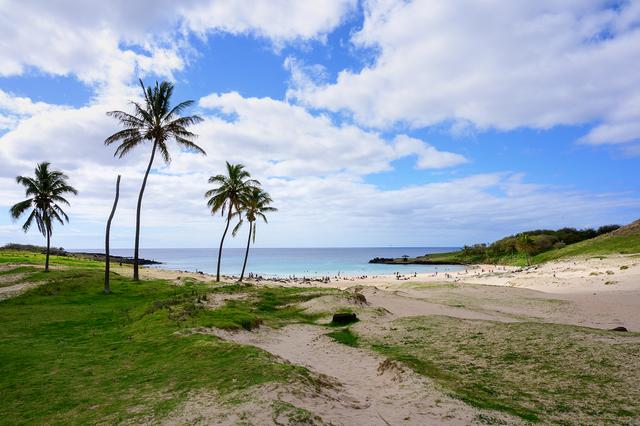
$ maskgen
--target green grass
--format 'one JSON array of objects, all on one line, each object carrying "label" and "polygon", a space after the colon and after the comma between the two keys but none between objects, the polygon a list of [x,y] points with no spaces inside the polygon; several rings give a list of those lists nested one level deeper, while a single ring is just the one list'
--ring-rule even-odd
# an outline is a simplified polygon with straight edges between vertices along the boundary
[{"label": "green grass", "polygon": [[39,269],[34,267],[28,266],[20,266],[5,270],[0,271],[0,276],[11,275],[19,274],[24,273],[34,272],[38,270]]},{"label": "green grass", "polygon": [[629,254],[640,253],[640,233],[629,235],[605,235],[592,239],[569,245],[563,248],[542,253],[533,257],[531,262],[538,263],[542,263],[547,261],[576,256],[590,256],[616,254]]},{"label": "green grass", "polygon": [[[237,302],[212,311],[202,307],[202,301],[216,293],[242,291],[237,285],[211,289],[202,283],[177,286],[162,280],[133,282],[116,274],[112,276],[112,294],[104,295],[102,291],[103,272],[90,261],[77,261],[87,267],[31,273],[29,280],[47,279],[48,283],[17,297],[0,302],[0,424],[82,424],[99,422],[114,423],[127,419],[160,418],[178,406],[192,391],[207,390],[223,395],[273,381],[314,381],[306,369],[281,362],[258,348],[225,342],[211,335],[185,332],[196,327],[219,326],[230,328],[263,322],[279,324],[289,321],[311,321],[309,317],[285,304],[310,297],[309,290],[281,289],[246,289],[255,302]],[[0,263],[22,261],[13,254],[2,253]],[[64,263],[62,259],[55,259],[54,265]]]},{"label": "green grass", "polygon": [[442,387],[453,395],[476,407],[502,411],[532,422],[567,424],[633,424],[640,416],[640,388],[636,385],[640,380],[640,370],[636,367],[640,351],[639,333],[616,334],[612,332],[565,325],[533,323],[503,323],[465,320],[447,317],[431,316],[408,318],[394,321],[392,330],[385,335],[372,339],[360,336],[360,346],[368,346],[390,358],[404,363],[419,373],[432,378]]},{"label": "green grass", "polygon": [[[0,249],[0,264],[4,264],[8,263],[13,264],[20,264],[39,265],[44,267],[46,257],[44,254],[25,251],[9,250]],[[65,256],[50,256],[50,266],[62,266],[88,268],[104,268],[104,262],[100,262],[91,260]]]},{"label": "green grass", "polygon": [[349,328],[346,328],[325,334],[338,342],[352,347],[359,347],[358,341],[359,339],[357,335],[352,332]]}]

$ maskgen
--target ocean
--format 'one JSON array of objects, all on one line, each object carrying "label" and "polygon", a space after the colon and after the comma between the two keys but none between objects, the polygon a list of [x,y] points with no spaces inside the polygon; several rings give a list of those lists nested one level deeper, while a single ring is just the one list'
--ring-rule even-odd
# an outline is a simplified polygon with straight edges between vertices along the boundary
[{"label": "ocean", "polygon": [[[348,276],[392,274],[398,272],[406,274],[415,272],[454,271],[462,268],[456,265],[396,265],[368,264],[369,260],[375,257],[384,257],[393,258],[405,255],[412,257],[420,255],[456,250],[456,247],[370,247],[368,248],[251,248],[250,250],[246,273],[250,272],[267,277],[308,276],[306,277],[343,275]],[[216,273],[217,249],[200,248],[196,249],[181,248],[183,249],[140,249],[140,258],[163,262],[151,267],[209,273]],[[226,275],[239,275],[241,271],[245,248],[225,248],[223,251],[221,272]],[[133,249],[111,249],[111,255],[133,257]],[[80,249],[75,251],[104,253],[103,249]]]}]

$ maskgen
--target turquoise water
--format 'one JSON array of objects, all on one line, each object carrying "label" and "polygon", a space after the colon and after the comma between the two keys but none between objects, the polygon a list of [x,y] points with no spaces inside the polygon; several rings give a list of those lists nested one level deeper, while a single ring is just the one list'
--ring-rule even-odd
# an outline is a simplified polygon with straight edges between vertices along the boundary
[{"label": "turquoise water", "polygon": [[[339,274],[350,276],[391,274],[398,272],[406,274],[416,272],[453,271],[461,269],[458,265],[392,265],[368,264],[369,260],[375,257],[399,257],[406,255],[411,257],[432,253],[450,251],[458,248],[428,247],[384,247],[378,248],[251,248],[246,273],[252,272],[264,276],[334,276]],[[141,258],[164,262],[153,267],[191,271],[201,271],[215,274],[218,249],[141,249],[140,254]],[[240,275],[245,249],[237,248],[223,249],[221,272],[227,275]],[[121,256],[133,256],[133,249],[112,249],[111,254]],[[96,252],[105,252],[97,249],[77,251]]]}]

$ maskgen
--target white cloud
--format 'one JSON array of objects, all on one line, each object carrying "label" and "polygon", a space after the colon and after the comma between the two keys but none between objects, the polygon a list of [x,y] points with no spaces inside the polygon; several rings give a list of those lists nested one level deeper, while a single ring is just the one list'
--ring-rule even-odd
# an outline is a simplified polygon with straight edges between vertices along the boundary
[{"label": "white cloud", "polygon": [[29,98],[16,96],[0,89],[0,130],[4,130],[12,128],[17,124],[19,120],[34,114],[56,109],[60,109],[64,107],[49,104],[42,102],[34,102]]},{"label": "white cloud", "polygon": [[25,2],[0,1],[0,72],[0,76],[20,75],[32,68],[54,75],[73,75],[86,83],[115,85],[129,82],[134,75],[154,74],[170,78],[175,71],[183,69],[186,64],[186,36],[193,32],[204,35],[212,31],[229,32],[234,34],[248,33],[267,38],[280,45],[289,41],[319,38],[335,27],[354,6],[355,0],[297,1],[283,1],[264,0],[256,1],[190,0],[178,2],[165,0],[89,2],[74,0],[51,1],[36,0]]},{"label": "white cloud", "polygon": [[188,29],[197,33],[206,34],[211,31],[220,31],[236,34],[252,34],[270,39],[278,44],[297,39],[306,40],[323,36],[339,25],[344,16],[355,8],[356,0],[314,0],[308,1],[286,0],[262,0],[249,2],[241,0],[229,1],[204,1],[188,5],[180,10],[185,20],[184,24]]},{"label": "white cloud", "polygon": [[335,111],[351,111],[358,122],[381,128],[400,123],[420,127],[443,123],[470,123],[479,129],[494,128],[507,130],[522,126],[545,129],[558,125],[601,123],[584,141],[592,143],[620,143],[640,138],[638,107],[640,87],[640,5],[635,1],[621,3],[618,9],[606,8],[611,3],[603,0],[583,1],[483,1],[463,0],[443,2],[438,0],[388,1],[364,1],[365,19],[362,29],[353,35],[352,42],[358,47],[377,49],[379,53],[374,63],[357,72],[343,70],[333,84],[313,83],[301,76],[299,67],[288,95],[310,105]]},{"label": "white cloud", "polygon": [[449,152],[440,151],[418,139],[412,138],[405,135],[400,135],[395,137],[394,142],[396,152],[399,158],[406,155],[417,155],[418,159],[416,166],[421,169],[438,168],[450,167],[466,163],[468,160],[462,155]]},{"label": "white cloud", "polygon": [[200,100],[200,107],[217,109],[231,118],[209,116],[200,129],[202,141],[216,141],[211,150],[218,156],[247,162],[271,176],[299,176],[308,175],[323,176],[328,174],[345,172],[355,175],[362,175],[389,170],[391,161],[410,155],[418,155],[417,168],[444,168],[464,163],[466,159],[458,154],[440,151],[420,140],[402,135],[387,143],[379,134],[365,131],[354,125],[335,125],[327,115],[314,116],[302,107],[269,98],[244,98],[236,92],[221,94],[212,94]]},{"label": "white cloud", "polygon": [[[205,114],[205,121],[195,130],[200,136],[198,141],[210,154],[206,157],[181,151],[172,144],[173,162],[167,166],[158,161],[148,183],[143,206],[142,247],[214,246],[224,223],[219,217],[211,217],[206,208],[203,194],[208,187],[207,177],[222,172],[225,160],[243,162],[272,195],[279,210],[260,231],[258,241],[261,246],[384,245],[400,241],[410,245],[468,243],[494,238],[517,229],[542,226],[584,226],[601,224],[603,220],[627,220],[624,209],[638,209],[640,202],[623,194],[598,194],[535,185],[512,173],[492,173],[411,185],[388,191],[367,183],[366,174],[389,169],[391,160],[408,155],[417,155],[416,167],[443,167],[464,160],[456,154],[441,152],[417,139],[401,135],[387,142],[378,134],[347,125],[335,125],[326,115],[314,116],[301,107],[268,98],[244,98],[236,93],[208,95],[200,101],[202,108],[218,110],[222,115]],[[36,161],[48,160],[67,173],[81,195],[71,198],[71,224],[56,230],[53,244],[69,247],[95,247],[101,245],[104,223],[111,207],[116,174],[123,174],[121,200],[114,224],[112,246],[130,248],[137,194],[150,149],[149,145],[138,148],[125,160],[113,159],[113,148],[103,146],[104,137],[117,129],[115,122],[104,114],[113,105],[97,102],[86,107],[35,111],[0,138],[0,206],[4,209],[23,198],[22,189],[13,181],[16,174],[32,174]],[[0,228],[0,243],[10,241],[39,242],[37,234],[23,235],[17,223]],[[241,241],[231,241],[231,245],[241,246]]]}]

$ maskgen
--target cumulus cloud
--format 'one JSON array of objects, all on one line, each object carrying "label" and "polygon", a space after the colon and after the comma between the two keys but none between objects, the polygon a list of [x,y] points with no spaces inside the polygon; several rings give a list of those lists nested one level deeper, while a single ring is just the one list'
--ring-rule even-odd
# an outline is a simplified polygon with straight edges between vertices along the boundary
[{"label": "cumulus cloud", "polygon": [[17,96],[6,92],[0,89],[0,130],[5,130],[15,127],[20,119],[28,117],[34,114],[52,110],[64,108],[63,106],[52,105],[42,102],[33,102],[30,98]]},{"label": "cumulus cloud", "polygon": [[[206,120],[194,129],[199,135],[198,143],[210,153],[206,157],[182,151],[172,144],[173,160],[168,166],[158,161],[152,172],[144,199],[142,247],[212,246],[223,225],[219,217],[211,217],[205,206],[203,194],[208,188],[207,177],[222,172],[225,160],[244,163],[272,195],[279,210],[260,232],[259,244],[263,246],[366,245],[384,245],[398,241],[414,245],[464,243],[497,237],[520,226],[584,226],[598,224],[608,215],[639,207],[639,201],[624,194],[597,194],[536,185],[513,173],[491,173],[385,190],[367,182],[367,174],[390,169],[392,160],[409,155],[416,156],[416,167],[440,168],[466,161],[461,155],[440,151],[421,140],[402,135],[386,140],[379,134],[350,125],[334,124],[328,115],[314,115],[299,106],[268,98],[246,98],[233,92],[203,97],[199,102]],[[113,247],[130,247],[137,194],[151,146],[143,144],[124,160],[113,159],[113,148],[103,146],[104,137],[117,129],[116,123],[104,114],[112,104],[96,103],[83,107],[35,111],[0,138],[0,156],[3,166],[0,176],[0,206],[6,208],[23,197],[22,190],[14,181],[15,174],[32,174],[36,161],[48,160],[66,172],[80,193],[68,209],[73,223],[56,231],[54,244],[72,247],[95,247],[102,238],[102,230],[111,205],[116,174],[123,174],[121,199],[113,230]],[[39,242],[37,234],[22,235],[16,224],[0,226],[0,239]]]},{"label": "cumulus cloud", "polygon": [[230,1],[206,1],[190,4],[181,8],[180,12],[184,17],[184,26],[190,30],[202,34],[206,34],[212,31],[222,31],[234,34],[251,34],[270,39],[279,44],[295,39],[306,40],[324,36],[338,25],[346,14],[353,10],[356,4],[356,0],[332,0],[328,1],[320,0],[305,1],[289,0],[262,0],[249,2],[240,0]]},{"label": "cumulus cloud", "polygon": [[291,40],[320,38],[337,25],[354,6],[356,0],[296,1],[291,0],[227,1],[220,0],[152,1],[133,1],[85,2],[74,0],[65,0],[54,2],[37,0],[25,2],[0,2],[0,39],[5,40],[0,45],[0,75],[21,75],[31,68],[55,75],[73,75],[85,83],[116,84],[129,81],[133,75],[150,73],[171,78],[174,72],[183,69],[188,59],[186,52],[187,36],[194,32],[203,35],[216,31],[236,34],[248,33],[269,39],[279,46]]},{"label": "cumulus cloud", "polygon": [[544,129],[559,125],[600,123],[583,141],[591,143],[622,143],[640,138],[638,101],[640,94],[640,8],[638,2],[621,2],[615,9],[605,0],[581,1],[483,1],[462,0],[443,2],[435,0],[394,1],[370,0],[364,2],[365,16],[363,27],[351,36],[354,46],[377,49],[378,55],[374,63],[358,71],[342,70],[334,83],[318,83],[300,76],[304,70],[294,69],[298,75],[288,95],[314,107],[351,112],[358,122],[385,129],[397,123],[420,127],[443,123],[469,123],[479,129],[493,128],[507,130],[523,126]]},{"label": "cumulus cloud", "polygon": [[200,107],[220,111],[225,117],[210,115],[201,127],[201,140],[218,141],[212,150],[217,156],[259,163],[254,166],[273,176],[325,175],[344,172],[360,175],[389,170],[391,161],[410,155],[418,155],[418,168],[445,168],[463,163],[467,160],[459,154],[440,151],[420,140],[402,135],[389,142],[385,141],[379,134],[365,131],[354,125],[334,124],[328,115],[313,115],[302,107],[269,98],[244,98],[236,92],[221,94],[213,94],[200,99]]}]

